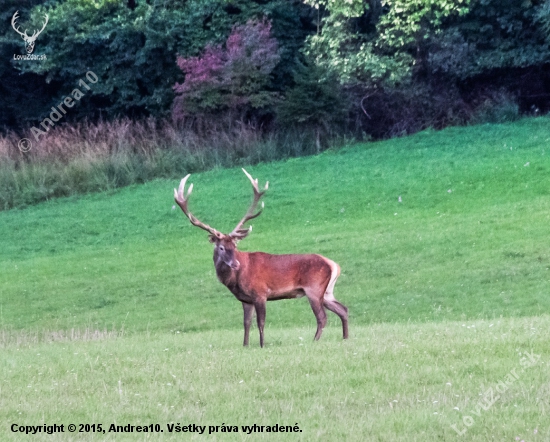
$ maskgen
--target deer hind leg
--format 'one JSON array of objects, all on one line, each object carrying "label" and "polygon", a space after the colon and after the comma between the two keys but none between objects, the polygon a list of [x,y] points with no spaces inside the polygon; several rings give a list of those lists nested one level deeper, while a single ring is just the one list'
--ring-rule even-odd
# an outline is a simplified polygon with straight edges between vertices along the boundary
[{"label": "deer hind leg", "polygon": [[327,261],[331,267],[332,272],[330,280],[325,291],[323,305],[325,307],[339,316],[342,322],[343,332],[343,339],[348,339],[348,311],[347,307],[342,304],[335,299],[333,292],[336,281],[340,274],[340,269],[339,265],[332,261],[327,259]]},{"label": "deer hind leg", "polygon": [[243,305],[244,317],[244,341],[243,346],[248,346],[249,344],[249,333],[253,315],[254,311],[254,305],[252,304],[248,304],[243,302],[242,305]]},{"label": "deer hind leg", "polygon": [[256,313],[257,319],[257,323],[259,331],[260,337],[260,346],[264,348],[264,329],[266,313],[266,300],[258,300],[254,305]]},{"label": "deer hind leg", "polygon": [[306,293],[311,307],[314,313],[317,320],[317,330],[315,335],[314,340],[318,340],[321,336],[324,327],[325,327],[327,320],[326,313],[323,306],[322,302],[317,296],[311,295],[307,295],[307,291]]}]

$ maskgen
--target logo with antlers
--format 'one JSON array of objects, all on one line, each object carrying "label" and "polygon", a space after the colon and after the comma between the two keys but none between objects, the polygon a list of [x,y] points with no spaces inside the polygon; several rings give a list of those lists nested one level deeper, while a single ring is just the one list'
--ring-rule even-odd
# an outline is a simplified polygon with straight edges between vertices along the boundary
[{"label": "logo with antlers", "polygon": [[34,50],[35,42],[37,38],[42,32],[45,28],[48,22],[48,15],[44,13],[45,21],[40,31],[34,30],[32,36],[28,35],[26,29],[24,33],[19,30],[19,26],[17,26],[16,22],[19,17],[18,15],[18,11],[16,11],[12,18],[11,24],[14,30],[22,37],[24,41],[27,54],[32,54],[33,50]]}]

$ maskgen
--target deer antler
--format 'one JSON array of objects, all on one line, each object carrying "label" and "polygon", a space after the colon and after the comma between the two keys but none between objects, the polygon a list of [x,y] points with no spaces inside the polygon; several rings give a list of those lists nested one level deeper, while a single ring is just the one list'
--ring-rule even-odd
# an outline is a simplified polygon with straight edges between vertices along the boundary
[{"label": "deer antler", "polygon": [[25,39],[25,37],[29,38],[28,37],[26,34],[19,31],[19,25],[16,29],[16,22],[19,17],[18,16],[18,11],[16,11],[16,12],[12,18],[11,24],[12,24],[13,29]]},{"label": "deer antler", "polygon": [[264,194],[268,187],[269,182],[266,182],[265,186],[263,191],[259,191],[258,184],[258,179],[253,179],[251,175],[243,168],[243,171],[250,181],[253,187],[254,194],[254,198],[252,203],[245,215],[229,235],[232,238],[240,240],[245,238],[250,232],[252,228],[251,226],[247,229],[242,227],[245,223],[259,216],[262,211],[264,206],[263,201],[261,209],[258,212],[254,213],[259,202],[261,198]]},{"label": "deer antler", "polygon": [[45,18],[45,21],[43,26],[41,30],[37,32],[36,30],[34,31],[32,36],[29,38],[32,40],[36,40],[36,39],[42,32],[45,28],[48,22],[49,18],[47,14],[44,14]]},{"label": "deer antler", "polygon": [[45,18],[45,21],[43,26],[41,30],[39,31],[34,31],[32,36],[28,36],[27,31],[23,32],[19,31],[19,27],[18,25],[16,29],[16,22],[19,18],[17,10],[16,12],[12,18],[12,19],[11,23],[13,28],[17,33],[21,35],[24,40],[30,42],[34,41],[41,33],[45,28],[48,22],[49,18],[48,14],[44,14]]},{"label": "deer antler", "polygon": [[193,188],[193,184],[190,185],[186,195],[184,193],[186,182],[190,175],[190,173],[181,180],[178,190],[174,189],[174,197],[176,202],[188,218],[192,224],[202,229],[219,238],[221,238],[223,235],[215,229],[201,222],[189,211],[187,206],[189,198]]}]

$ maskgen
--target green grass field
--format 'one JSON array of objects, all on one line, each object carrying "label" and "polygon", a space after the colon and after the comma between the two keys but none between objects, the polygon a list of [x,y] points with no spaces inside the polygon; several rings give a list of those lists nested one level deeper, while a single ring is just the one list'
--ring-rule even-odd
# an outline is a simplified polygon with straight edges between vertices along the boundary
[{"label": "green grass field", "polygon": [[[206,233],[190,225],[179,209],[173,210],[172,190],[181,179],[161,180],[115,192],[52,201],[22,210],[0,212],[0,440],[307,440],[427,441],[440,440],[550,441],[550,371],[548,367],[550,320],[550,153],[550,118],[537,118],[504,125],[489,125],[433,131],[382,142],[353,145],[316,156],[248,167],[253,176],[270,182],[264,213],[252,223],[255,231],[239,245],[241,250],[277,253],[320,253],[338,262],[343,270],[334,295],[350,309],[350,341],[342,341],[339,319],[331,313],[321,341],[312,343],[316,322],[306,299],[268,303],[265,350],[259,348],[256,328],[251,331],[251,348],[242,349],[242,307],[216,279]],[[231,230],[249,205],[252,188],[239,168],[192,175],[190,180],[195,186],[189,207],[200,219],[222,231]],[[77,433],[22,435],[9,430],[14,425],[66,424],[139,425],[159,424],[164,433]],[[301,433],[243,433],[242,425],[299,425]],[[205,425],[205,434],[168,433],[167,423]],[[220,431],[227,426],[238,426],[237,434]],[[220,430],[209,435],[208,427],[218,425]]]}]

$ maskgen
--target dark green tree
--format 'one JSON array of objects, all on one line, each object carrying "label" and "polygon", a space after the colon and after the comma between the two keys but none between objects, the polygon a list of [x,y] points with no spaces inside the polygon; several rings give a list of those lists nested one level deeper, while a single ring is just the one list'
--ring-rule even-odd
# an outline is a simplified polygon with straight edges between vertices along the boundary
[{"label": "dark green tree", "polygon": [[[133,8],[128,7],[127,2],[118,0],[59,0],[46,2],[35,2],[35,6],[31,11],[33,16],[40,17],[46,13],[50,16],[47,28],[40,38],[40,51],[47,55],[45,62],[11,65],[11,75],[31,75],[47,89],[41,100],[35,100],[38,115],[42,115],[71,91],[78,81],[90,70],[100,78],[86,99],[81,101],[68,118],[115,118],[119,116],[141,117],[150,115],[161,117],[169,115],[174,97],[173,84],[182,78],[175,59],[179,56],[186,57],[199,55],[207,44],[219,44],[225,41],[235,24],[243,24],[252,19],[269,18],[273,25],[273,34],[281,39],[281,60],[274,73],[275,82],[270,87],[282,90],[289,81],[291,64],[306,34],[300,21],[301,11],[307,8],[299,0],[270,0],[266,1],[238,0],[231,2],[224,0],[145,0],[136,2]],[[16,115],[11,119],[20,121],[22,115]],[[31,93],[23,92],[29,102]]]},{"label": "dark green tree", "polygon": [[426,69],[431,73],[444,75],[457,80],[463,80],[505,69],[519,69],[543,65],[550,62],[550,50],[547,30],[543,23],[550,23],[547,2],[539,0],[516,1],[512,0],[479,0],[472,3],[468,14],[460,17],[454,17],[442,23],[439,31],[424,42],[422,48],[427,64]]},{"label": "dark green tree", "polygon": [[348,105],[344,91],[334,74],[328,73],[321,68],[312,63],[307,64],[298,62],[294,75],[294,85],[287,93],[285,98],[278,107],[278,123],[283,126],[291,126],[314,131],[318,152],[321,148],[321,136],[336,129],[343,129],[348,110]]}]

